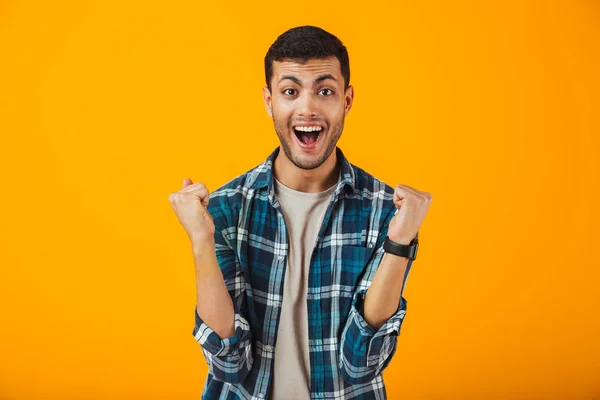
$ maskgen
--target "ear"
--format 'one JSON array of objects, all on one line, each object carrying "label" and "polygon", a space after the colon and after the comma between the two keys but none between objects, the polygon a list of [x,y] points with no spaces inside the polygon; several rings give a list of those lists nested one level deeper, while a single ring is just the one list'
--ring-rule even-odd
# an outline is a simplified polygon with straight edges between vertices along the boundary
[{"label": "ear", "polygon": [[272,99],[271,94],[267,86],[263,87],[263,97],[264,103],[267,113],[271,119],[272,117],[273,119],[272,106]]},{"label": "ear", "polygon": [[352,85],[351,85],[346,89],[345,94],[345,116],[347,116],[352,106],[353,102],[354,94],[354,90]]}]

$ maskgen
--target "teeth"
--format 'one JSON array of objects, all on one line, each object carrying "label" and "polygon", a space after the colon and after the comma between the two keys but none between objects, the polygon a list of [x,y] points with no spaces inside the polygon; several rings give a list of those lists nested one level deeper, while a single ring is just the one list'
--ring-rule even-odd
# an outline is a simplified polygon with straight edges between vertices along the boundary
[{"label": "teeth", "polygon": [[298,131],[309,132],[317,131],[321,131],[323,129],[319,126],[307,126],[309,127],[303,126],[296,126],[294,129]]}]

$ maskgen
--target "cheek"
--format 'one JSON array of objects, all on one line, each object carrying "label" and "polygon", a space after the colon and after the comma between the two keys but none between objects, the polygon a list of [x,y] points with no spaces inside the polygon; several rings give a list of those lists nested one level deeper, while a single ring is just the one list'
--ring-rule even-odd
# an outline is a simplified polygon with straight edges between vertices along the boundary
[{"label": "cheek", "polygon": [[272,107],[273,113],[279,115],[277,116],[283,117],[287,116],[290,112],[291,108],[292,109],[288,103],[280,101],[273,99],[272,102]]},{"label": "cheek", "polygon": [[272,110],[273,115],[273,119],[276,120],[277,123],[282,126],[287,126],[287,125],[290,121],[292,117],[293,113],[286,109],[280,107],[278,108],[274,107]]},{"label": "cheek", "polygon": [[336,107],[332,107],[329,111],[328,115],[328,119],[332,122],[336,122],[341,120],[344,118],[345,112],[345,108],[342,106],[336,105]]},{"label": "cheek", "polygon": [[279,108],[274,107],[272,110],[272,115],[274,122],[278,127],[280,129],[286,129],[287,126],[289,122],[289,118],[286,112],[283,110]]}]

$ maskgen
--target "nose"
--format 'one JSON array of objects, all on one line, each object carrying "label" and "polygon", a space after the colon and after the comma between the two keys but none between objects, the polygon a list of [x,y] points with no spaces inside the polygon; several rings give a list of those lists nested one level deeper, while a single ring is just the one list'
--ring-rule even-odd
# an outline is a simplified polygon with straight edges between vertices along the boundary
[{"label": "nose", "polygon": [[305,91],[298,99],[298,115],[304,118],[308,119],[313,118],[318,115],[318,111],[316,102],[312,95],[311,91]]}]

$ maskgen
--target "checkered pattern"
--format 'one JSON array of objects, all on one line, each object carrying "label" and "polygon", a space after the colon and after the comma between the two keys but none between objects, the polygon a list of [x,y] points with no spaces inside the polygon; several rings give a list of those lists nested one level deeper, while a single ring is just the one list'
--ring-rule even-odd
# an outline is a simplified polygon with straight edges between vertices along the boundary
[{"label": "checkered pattern", "polygon": [[[311,399],[386,399],[386,394],[381,373],[394,355],[400,328],[406,312],[406,299],[402,296],[396,313],[377,331],[364,321],[362,308],[363,300],[384,254],[383,245],[389,223],[397,211],[393,203],[393,188],[348,162],[340,149],[336,148],[337,156],[341,163],[340,178],[327,210],[314,247],[310,266],[307,299],[308,314]],[[274,369],[274,357],[287,261],[288,237],[284,218],[273,188],[272,166],[279,151],[278,146],[263,163],[212,192],[208,207],[216,225],[215,240],[217,258],[235,309],[235,336],[222,339],[204,323],[196,311],[193,333],[209,366],[209,372],[201,399],[268,399]],[[405,282],[413,262],[409,261]]]}]

